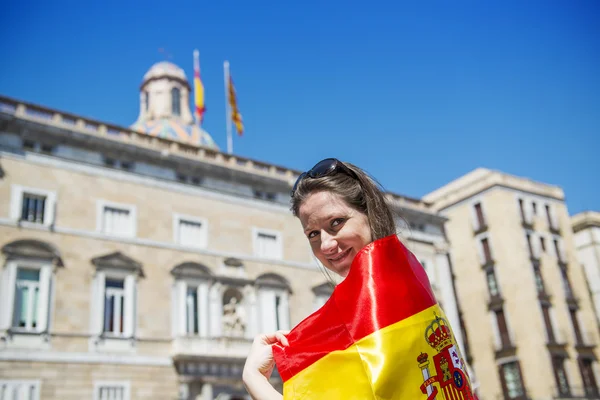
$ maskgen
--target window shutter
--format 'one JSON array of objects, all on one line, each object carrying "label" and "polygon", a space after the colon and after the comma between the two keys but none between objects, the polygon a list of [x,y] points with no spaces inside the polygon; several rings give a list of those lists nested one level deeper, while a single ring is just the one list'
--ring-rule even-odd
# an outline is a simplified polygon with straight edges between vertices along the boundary
[{"label": "window shutter", "polygon": [[177,336],[185,336],[187,333],[187,303],[186,299],[187,293],[187,286],[185,281],[176,281],[175,289],[176,293],[177,313]]},{"label": "window shutter", "polygon": [[210,323],[209,327],[210,337],[220,337],[222,330],[222,317],[223,309],[221,288],[221,284],[214,284],[210,289]]},{"label": "window shutter", "polygon": [[281,329],[287,330],[290,329],[289,312],[289,308],[288,293],[284,291],[281,295],[281,300],[278,311],[280,323],[281,325]]},{"label": "window shutter", "polygon": [[175,338],[178,334],[179,310],[179,303],[177,293],[177,282],[171,287],[171,336]]},{"label": "window shutter", "polygon": [[125,315],[123,320],[125,325],[123,331],[124,336],[128,338],[135,337],[136,323],[136,279],[134,275],[128,275],[124,281],[124,286],[125,300],[124,309]]},{"label": "window shutter", "polygon": [[104,272],[97,272],[94,280],[92,290],[92,307],[90,327],[92,331],[92,335],[101,335],[103,331],[104,319],[104,308],[105,286],[105,276]]},{"label": "window shutter", "polygon": [[276,313],[277,311],[275,305],[275,292],[268,290],[262,290],[259,295],[260,301],[260,313],[262,320],[261,327],[264,332],[274,332],[276,329]]},{"label": "window shutter", "polygon": [[200,337],[208,337],[208,321],[209,303],[208,286],[208,282],[201,282],[198,286],[197,292],[198,312],[198,321],[199,333]]},{"label": "window shutter", "polygon": [[490,311],[490,316],[493,329],[492,330],[493,332],[495,349],[500,349],[502,346],[501,338],[498,325],[496,313],[494,311]]},{"label": "window shutter", "polygon": [[47,331],[49,315],[48,316],[49,306],[50,285],[52,270],[52,266],[48,265],[42,267],[40,271],[39,285],[37,319],[37,332],[45,332]]},{"label": "window shutter", "polygon": [[485,259],[482,241],[483,238],[480,238],[477,242],[477,248],[478,258],[481,265],[485,264]]},{"label": "window shutter", "polygon": [[0,309],[1,313],[0,318],[0,329],[6,330],[10,328],[12,324],[12,319],[15,293],[16,275],[17,267],[15,263],[11,262],[7,263],[2,272],[2,289],[1,293],[3,297],[0,303]]}]

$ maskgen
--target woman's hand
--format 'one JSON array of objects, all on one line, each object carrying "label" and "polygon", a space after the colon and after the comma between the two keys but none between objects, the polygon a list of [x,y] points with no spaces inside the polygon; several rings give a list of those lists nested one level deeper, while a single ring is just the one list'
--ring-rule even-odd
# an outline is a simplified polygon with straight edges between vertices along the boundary
[{"label": "woman's hand", "polygon": [[280,399],[283,397],[270,385],[269,380],[275,365],[272,348],[273,345],[278,343],[284,346],[290,345],[286,337],[289,332],[281,330],[270,334],[262,334],[255,337],[249,354],[246,360],[243,372],[243,381],[249,393],[254,400],[273,399]]}]

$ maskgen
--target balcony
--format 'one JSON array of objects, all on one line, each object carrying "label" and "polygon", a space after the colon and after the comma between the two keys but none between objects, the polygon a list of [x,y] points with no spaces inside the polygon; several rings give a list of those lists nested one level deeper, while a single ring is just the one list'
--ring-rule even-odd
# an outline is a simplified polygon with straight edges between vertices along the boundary
[{"label": "balcony", "polygon": [[478,221],[473,224],[473,235],[475,236],[482,233],[487,231],[488,230],[488,226],[486,222],[484,221]]},{"label": "balcony", "polygon": [[551,296],[545,289],[541,289],[543,290],[538,291],[538,298],[541,304],[544,305],[551,305]]},{"label": "balcony", "polygon": [[481,267],[483,270],[487,270],[491,268],[495,265],[495,261],[491,258],[488,258],[482,262]]},{"label": "balcony", "polygon": [[521,223],[523,228],[527,230],[533,230],[534,228],[534,222],[532,217],[531,216],[523,215],[521,217]]},{"label": "balcony", "polygon": [[600,399],[600,396],[597,389],[593,387],[588,388],[576,386],[567,386],[569,387],[557,388],[555,387],[553,391],[554,393],[552,397],[553,400],[570,400],[577,399],[584,400]]},{"label": "balcony", "polygon": [[489,297],[488,306],[488,310],[492,311],[496,311],[502,308],[504,303],[504,300],[500,294],[498,294]]},{"label": "balcony", "polygon": [[571,290],[565,290],[566,294],[566,301],[567,305],[570,310],[578,310],[579,308],[579,298],[576,297]]},{"label": "balcony", "polygon": [[584,331],[584,335],[576,334],[575,341],[575,348],[578,352],[583,354],[590,353],[593,355],[593,351],[596,347],[596,343],[594,339],[593,340],[594,334],[592,331]]},{"label": "balcony", "polygon": [[500,344],[495,346],[495,355],[496,359],[513,356],[517,355],[516,354],[516,347],[512,341],[508,336],[502,336]]},{"label": "balcony", "polygon": [[247,357],[252,343],[252,339],[240,337],[228,337],[208,338],[196,336],[182,336],[174,339],[172,343],[172,355],[176,357],[187,356],[201,356],[207,358],[223,358],[242,359]]}]

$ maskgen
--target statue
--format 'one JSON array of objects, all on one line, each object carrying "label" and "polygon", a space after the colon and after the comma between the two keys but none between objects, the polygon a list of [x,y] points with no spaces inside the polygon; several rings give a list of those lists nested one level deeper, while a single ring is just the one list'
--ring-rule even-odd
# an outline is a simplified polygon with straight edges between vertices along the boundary
[{"label": "statue", "polygon": [[242,316],[243,312],[239,307],[237,297],[231,297],[228,303],[223,306],[223,332],[225,336],[243,336],[245,331],[245,324]]}]

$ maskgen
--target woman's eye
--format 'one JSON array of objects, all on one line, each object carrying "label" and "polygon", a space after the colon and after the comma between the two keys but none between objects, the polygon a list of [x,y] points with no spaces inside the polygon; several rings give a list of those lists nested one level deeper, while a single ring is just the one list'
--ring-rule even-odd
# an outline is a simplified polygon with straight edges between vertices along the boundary
[{"label": "woman's eye", "polygon": [[331,224],[333,228],[334,227],[335,227],[339,225],[343,222],[344,222],[344,219],[342,218],[337,218],[333,220]]},{"label": "woman's eye", "polygon": [[311,239],[315,237],[318,233],[317,231],[313,231],[308,234],[308,238]]}]

